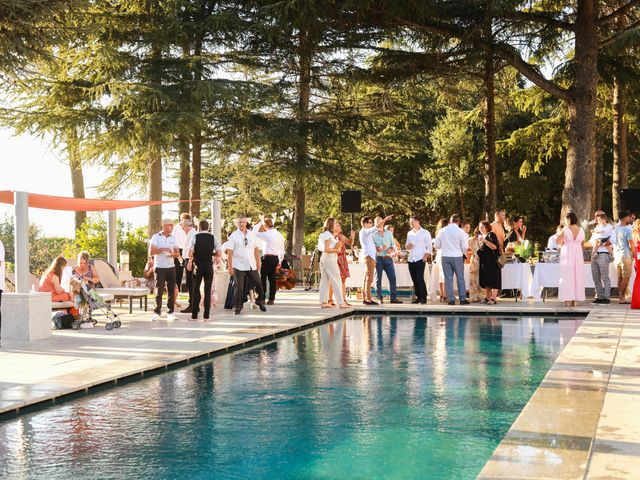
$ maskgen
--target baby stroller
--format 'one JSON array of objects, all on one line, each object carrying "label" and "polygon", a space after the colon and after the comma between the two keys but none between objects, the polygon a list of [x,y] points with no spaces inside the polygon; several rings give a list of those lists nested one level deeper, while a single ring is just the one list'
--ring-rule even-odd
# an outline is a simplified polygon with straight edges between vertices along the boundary
[{"label": "baby stroller", "polygon": [[120,328],[121,322],[116,314],[112,310],[110,305],[102,299],[98,293],[93,289],[89,288],[87,284],[83,284],[80,288],[80,292],[81,302],[79,319],[72,323],[72,329],[79,329],[84,324],[90,323],[94,325],[98,323],[93,317],[96,313],[99,315],[104,315],[106,322],[105,326],[106,330],[111,330],[114,328]]}]

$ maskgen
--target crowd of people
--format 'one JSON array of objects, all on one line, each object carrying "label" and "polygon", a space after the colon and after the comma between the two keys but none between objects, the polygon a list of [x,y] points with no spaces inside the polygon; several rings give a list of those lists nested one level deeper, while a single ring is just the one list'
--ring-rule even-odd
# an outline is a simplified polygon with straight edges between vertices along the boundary
[{"label": "crowd of people", "polygon": [[246,216],[239,216],[235,223],[237,228],[223,244],[209,232],[209,222],[200,219],[197,231],[193,226],[191,216],[185,213],[181,215],[179,225],[174,226],[173,219],[163,219],[162,230],[154,235],[150,241],[149,253],[155,279],[155,305],[153,321],[161,319],[163,294],[167,291],[167,321],[175,320],[174,309],[178,291],[184,272],[186,272],[186,284],[188,292],[188,306],[179,312],[191,314],[191,319],[198,319],[201,296],[200,289],[204,283],[202,308],[204,320],[209,319],[213,298],[212,293],[214,282],[215,263],[219,265],[222,255],[226,255],[228,272],[232,280],[231,286],[233,293],[232,307],[234,315],[239,315],[251,292],[257,307],[265,313],[267,305],[274,305],[278,284],[279,270],[290,270],[284,262],[284,237],[275,227],[272,219],[268,217],[250,227]]},{"label": "crowd of people", "polygon": [[[527,227],[519,215],[508,219],[502,210],[495,212],[494,222],[481,221],[471,234],[471,224],[463,222],[458,214],[439,220],[433,236],[422,225],[419,216],[411,216],[404,249],[394,236],[393,215],[383,217],[363,216],[358,234],[360,246],[360,262],[365,265],[361,299],[364,305],[377,305],[384,302],[382,283],[384,275],[389,282],[389,303],[399,303],[394,260],[405,256],[414,289],[413,304],[427,304],[427,288],[424,275],[427,263],[433,263],[440,276],[439,300],[455,306],[456,295],[461,306],[475,301],[494,305],[501,290],[501,269],[510,246],[526,242]],[[272,219],[268,217],[252,226],[244,215],[237,218],[236,229],[223,244],[209,232],[209,222],[200,220],[196,229],[189,214],[182,214],[177,225],[170,219],[164,219],[160,229],[149,241],[149,260],[140,283],[155,291],[154,321],[161,318],[163,295],[167,294],[167,320],[173,320],[180,285],[184,276],[188,295],[188,304],[180,311],[197,320],[202,307],[204,320],[210,318],[215,267],[225,254],[233,287],[231,307],[235,315],[240,314],[248,298],[262,311],[273,304],[282,278],[288,289],[295,283],[286,273],[292,271],[286,261],[284,237],[275,227]],[[584,270],[585,248],[591,251],[590,266],[595,288],[594,304],[609,304],[611,292],[610,264],[614,264],[619,294],[618,302],[640,309],[640,282],[635,282],[631,296],[628,290],[633,271],[640,267],[640,221],[630,212],[622,211],[615,225],[602,210],[596,211],[593,220],[581,226],[575,214],[569,212],[548,241],[546,250],[559,254],[559,299],[568,307],[585,300]],[[318,240],[320,275],[319,295],[321,308],[348,308],[346,281],[350,274],[346,247],[355,248],[355,230],[347,238],[336,218],[327,218]],[[38,291],[50,293],[54,302],[74,301],[74,285],[87,284],[91,289],[101,281],[90,262],[89,253],[82,251],[71,271],[71,282],[68,290],[62,286],[63,273],[68,261],[62,256],[56,257],[40,278]],[[4,247],[0,241],[0,305],[4,288]],[[469,263],[469,289],[465,286],[464,263]],[[71,308],[70,313],[77,314],[77,309]]]},{"label": "crowd of people", "polygon": [[[507,217],[503,210],[495,212],[494,222],[481,221],[471,235],[471,225],[462,221],[459,215],[455,214],[438,222],[433,240],[429,231],[423,228],[419,217],[413,215],[409,221],[410,227],[405,244],[406,252],[402,252],[399,242],[393,235],[393,226],[388,224],[393,215],[384,218],[363,216],[359,233],[360,249],[360,263],[364,264],[364,276],[362,288],[362,301],[364,305],[377,305],[384,302],[382,283],[384,275],[388,279],[390,303],[403,303],[398,298],[394,259],[405,256],[414,289],[413,304],[427,304],[427,291],[424,274],[427,263],[433,263],[441,280],[439,287],[440,301],[454,306],[456,302],[456,286],[460,305],[466,305],[472,302],[496,304],[502,289],[502,268],[515,245],[526,244],[527,228],[521,216]],[[609,304],[611,291],[609,266],[612,261],[616,269],[620,304],[632,304],[632,308],[640,308],[640,282],[633,288],[639,292],[629,300],[628,288],[634,265],[632,261],[640,262],[636,252],[640,252],[640,223],[631,212],[622,212],[616,224],[611,223],[604,212],[598,210],[586,227],[592,229],[589,240],[585,242],[585,233],[574,213],[569,213],[548,241],[547,251],[559,253],[559,298],[567,306],[575,306],[576,302],[586,300],[583,270],[585,249],[591,249],[590,265],[596,292],[593,304]],[[345,294],[344,281],[350,274],[344,246],[353,243],[354,234],[349,241],[342,233],[339,222],[330,216],[325,222],[317,247],[320,254],[320,303],[322,308],[349,307]],[[464,263],[469,263],[469,289],[465,286]],[[336,293],[337,304],[331,301],[331,289]],[[376,300],[372,297],[374,280]]]}]

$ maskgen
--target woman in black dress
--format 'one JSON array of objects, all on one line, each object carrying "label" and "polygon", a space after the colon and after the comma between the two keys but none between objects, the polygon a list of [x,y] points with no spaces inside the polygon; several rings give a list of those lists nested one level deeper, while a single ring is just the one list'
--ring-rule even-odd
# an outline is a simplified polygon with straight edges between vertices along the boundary
[{"label": "woman in black dress", "polygon": [[497,261],[500,254],[499,243],[497,236],[493,233],[489,222],[484,221],[479,224],[481,235],[481,245],[477,253],[480,265],[479,276],[479,283],[480,287],[485,289],[485,298],[482,303],[496,304],[496,299],[493,291],[501,289],[501,269]]}]

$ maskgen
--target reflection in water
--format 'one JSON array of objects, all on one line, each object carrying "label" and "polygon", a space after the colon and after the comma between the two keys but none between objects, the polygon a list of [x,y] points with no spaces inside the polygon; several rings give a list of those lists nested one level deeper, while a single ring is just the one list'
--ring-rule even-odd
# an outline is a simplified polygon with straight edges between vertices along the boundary
[{"label": "reflection in water", "polygon": [[97,394],[0,424],[0,478],[120,478],[131,475],[141,478],[419,478],[474,478],[581,321],[561,318],[432,317],[363,316],[342,320],[245,352],[219,358]]}]

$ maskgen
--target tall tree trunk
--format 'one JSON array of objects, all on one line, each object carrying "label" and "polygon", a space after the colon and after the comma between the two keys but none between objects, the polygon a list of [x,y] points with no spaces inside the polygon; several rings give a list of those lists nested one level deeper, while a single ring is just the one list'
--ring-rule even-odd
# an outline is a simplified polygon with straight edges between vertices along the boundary
[{"label": "tall tree trunk", "polygon": [[199,131],[194,135],[192,147],[193,148],[192,159],[191,184],[191,216],[195,218],[200,218],[200,214],[201,180],[202,158],[202,140],[201,133]]},{"label": "tall tree trunk", "polygon": [[605,142],[601,135],[598,135],[598,138],[596,142],[595,169],[595,174],[594,203],[593,210],[600,210],[603,208],[604,176],[604,158]]},{"label": "tall tree trunk", "polygon": [[[85,198],[84,182],[79,140],[75,127],[70,127],[67,131],[66,143],[71,176],[72,192],[74,198]],[[77,212],[75,214],[75,230],[77,231],[82,225],[86,218],[86,212]]]},{"label": "tall tree trunk", "polygon": [[[163,183],[162,174],[162,154],[160,146],[156,144],[152,136],[148,150],[148,167],[149,171],[148,182],[148,200],[162,200],[162,187]],[[148,219],[148,232],[150,237],[161,228],[162,212],[162,205],[153,205],[149,206]],[[162,72],[160,64],[162,53],[161,49],[154,46],[151,54],[152,68],[151,81],[158,86],[162,83]]]},{"label": "tall tree trunk", "polygon": [[626,112],[626,101],[624,87],[619,78],[615,75],[613,89],[613,107],[614,111],[613,126],[613,159],[612,198],[613,214],[615,219],[617,219],[621,210],[621,206],[619,203],[619,192],[621,189],[628,188],[628,159],[627,136],[628,131],[626,121],[624,117]]},{"label": "tall tree trunk", "polygon": [[[187,140],[182,140],[179,144],[180,167],[179,186],[179,200],[190,200],[190,160],[191,162],[189,144]],[[189,202],[179,202],[179,213],[189,213],[190,206]]]},{"label": "tall tree trunk", "polygon": [[[495,73],[493,52],[490,48],[485,54],[484,86],[485,90],[485,117],[484,121],[485,137],[485,154],[484,177],[485,188],[484,191],[484,215],[486,219],[491,219],[497,208],[497,184],[496,161],[496,139],[495,102]],[[485,28],[485,38],[489,39],[493,38],[491,19],[488,19]]]},{"label": "tall tree trunk", "polygon": [[[150,149],[148,166],[149,170],[148,187],[148,200],[162,200],[162,161],[160,149],[155,148]],[[150,205],[149,209],[148,232],[150,237],[161,229],[162,212],[162,205]]]},{"label": "tall tree trunk", "polygon": [[308,120],[311,84],[311,52],[307,32],[302,28],[298,34],[299,44],[299,63],[298,98],[297,118],[298,122],[300,139],[297,149],[294,187],[293,191],[295,206],[295,212],[293,223],[292,253],[300,256],[304,240],[305,203],[305,182],[304,173],[308,163]]},{"label": "tall tree trunk", "polygon": [[[200,218],[201,196],[201,181],[202,159],[202,132],[198,123],[193,136],[192,146],[193,150],[192,157],[191,188],[191,216],[195,218]],[[197,85],[202,80],[203,72],[202,59],[203,37],[199,36],[195,41],[194,52],[195,59],[194,78],[194,85]],[[203,113],[199,110],[199,116]]]},{"label": "tall tree trunk", "polygon": [[576,214],[579,220],[589,219],[592,213],[590,210],[593,203],[593,176],[595,145],[595,116],[597,101],[597,91],[598,75],[597,71],[598,37],[597,23],[598,15],[598,0],[579,0],[575,28],[575,79],[571,89],[572,101],[568,103],[569,117],[569,146],[566,158],[565,182],[562,194],[562,216],[570,211]]}]

